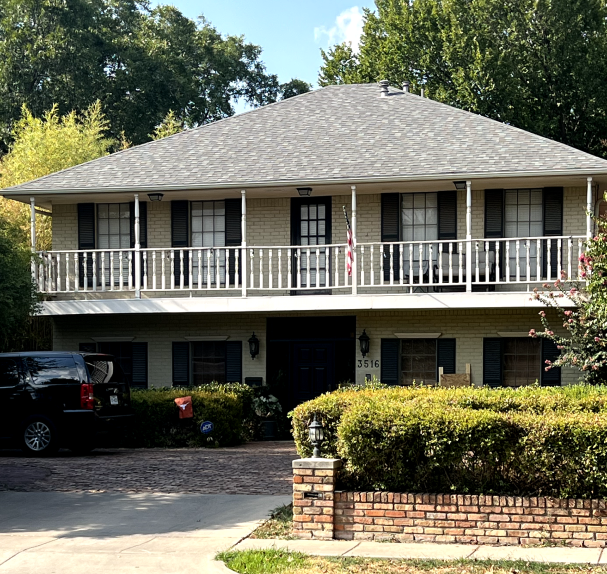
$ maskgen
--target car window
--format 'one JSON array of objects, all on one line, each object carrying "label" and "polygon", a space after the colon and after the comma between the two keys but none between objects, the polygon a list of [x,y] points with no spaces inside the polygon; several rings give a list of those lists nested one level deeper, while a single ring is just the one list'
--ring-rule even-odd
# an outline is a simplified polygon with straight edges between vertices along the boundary
[{"label": "car window", "polygon": [[126,382],[124,373],[118,363],[111,359],[106,359],[99,357],[85,357],[85,363],[89,371],[90,379],[93,384],[121,382]]},{"label": "car window", "polygon": [[66,384],[74,382],[80,383],[80,379],[76,365],[72,356],[66,357],[26,357],[27,365],[33,380],[34,384],[42,385],[47,384]]},{"label": "car window", "polygon": [[17,362],[13,359],[5,358],[0,358],[0,387],[12,387],[18,385],[20,381],[19,370]]}]

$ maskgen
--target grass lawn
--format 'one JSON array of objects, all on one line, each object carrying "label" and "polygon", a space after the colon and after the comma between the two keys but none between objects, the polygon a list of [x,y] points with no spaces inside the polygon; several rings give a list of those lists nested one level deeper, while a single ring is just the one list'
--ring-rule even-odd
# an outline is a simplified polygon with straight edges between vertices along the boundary
[{"label": "grass lawn", "polygon": [[363,574],[499,574],[607,574],[607,568],[587,565],[547,564],[530,562],[461,560],[455,561],[423,560],[396,560],[357,558],[322,558],[310,557],[304,554],[273,549],[265,550],[234,551],[221,553],[217,557],[235,572],[243,574]]},{"label": "grass lawn", "polygon": [[292,534],[293,511],[292,504],[289,504],[278,507],[271,511],[269,519],[264,524],[259,527],[251,534],[250,538],[263,539],[282,539],[291,540],[296,539]]}]

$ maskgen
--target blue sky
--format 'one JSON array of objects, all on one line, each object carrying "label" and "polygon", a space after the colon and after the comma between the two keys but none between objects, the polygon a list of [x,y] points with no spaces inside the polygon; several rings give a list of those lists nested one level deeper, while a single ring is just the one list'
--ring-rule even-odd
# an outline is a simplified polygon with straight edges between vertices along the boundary
[{"label": "blue sky", "polygon": [[247,41],[260,45],[263,49],[262,58],[267,67],[268,72],[277,74],[281,83],[295,77],[311,83],[316,87],[318,73],[321,63],[320,49],[344,41],[351,41],[355,47],[360,34],[363,7],[374,8],[374,0],[306,0],[299,2],[292,0],[218,0],[214,1],[200,0],[156,0],[153,4],[173,4],[185,15],[194,19],[202,14],[223,34],[244,35]]}]

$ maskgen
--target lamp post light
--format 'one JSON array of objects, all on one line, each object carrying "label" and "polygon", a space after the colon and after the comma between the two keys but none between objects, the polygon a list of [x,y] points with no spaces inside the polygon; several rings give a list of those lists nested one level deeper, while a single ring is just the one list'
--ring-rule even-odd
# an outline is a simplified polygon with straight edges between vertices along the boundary
[{"label": "lamp post light", "polygon": [[360,344],[360,350],[363,357],[363,358],[369,353],[370,345],[370,339],[365,330],[363,328],[363,332],[359,338],[358,337]]},{"label": "lamp post light", "polygon": [[309,426],[309,433],[310,441],[313,447],[314,447],[313,451],[312,458],[321,458],[320,452],[320,448],[324,439],[324,429],[322,425],[317,421],[316,414],[314,414],[314,418],[312,422]]},{"label": "lamp post light", "polygon": [[259,340],[256,336],[254,331],[252,335],[248,340],[250,353],[252,358],[253,361],[255,358],[259,353]]}]

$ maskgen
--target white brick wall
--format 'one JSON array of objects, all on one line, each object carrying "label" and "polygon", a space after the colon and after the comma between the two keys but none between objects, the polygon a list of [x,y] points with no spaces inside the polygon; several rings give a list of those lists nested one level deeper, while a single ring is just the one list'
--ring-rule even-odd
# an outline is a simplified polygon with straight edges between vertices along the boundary
[{"label": "white brick wall", "polygon": [[[218,337],[229,336],[230,341],[239,340],[243,342],[243,377],[256,376],[266,377],[266,317],[254,314],[182,314],[176,315],[131,315],[127,321],[121,315],[111,316],[64,317],[55,318],[54,350],[77,350],[80,342],[89,342],[98,337],[135,337],[137,341],[148,342],[150,386],[171,385],[172,376],[172,341],[186,341],[185,337]],[[357,317],[357,338],[364,328],[371,339],[369,361],[381,361],[380,342],[381,338],[395,338],[394,333],[441,333],[442,338],[456,338],[457,373],[464,373],[466,362],[471,364],[473,384],[482,385],[482,338],[497,337],[498,332],[526,332],[531,328],[542,328],[536,311],[511,310],[507,311],[421,311],[358,312]],[[260,341],[260,354],[254,361],[250,358],[247,341],[254,330]],[[356,381],[362,383],[367,373],[380,378],[381,367],[363,367],[356,368]],[[570,384],[578,380],[580,374],[572,369],[563,373],[563,384]],[[356,364],[363,359],[356,340]],[[277,314],[272,316],[304,316],[309,314]],[[349,315],[353,313],[325,313],[332,316]]]},{"label": "white brick wall", "polygon": [[[247,199],[247,245],[290,245],[290,198]],[[381,194],[359,194],[357,204],[357,234],[359,243],[381,241]],[[53,210],[53,248],[57,250],[70,249],[77,249],[77,205],[54,205]],[[586,190],[582,187],[566,187],[564,191],[564,235],[584,235],[586,228],[586,217],[585,212]],[[148,247],[170,247],[171,239],[170,201],[148,203]],[[345,206],[351,219],[351,198],[349,194],[333,196],[332,230],[332,243],[343,243],[345,239],[345,225],[342,206]],[[473,239],[482,238],[484,234],[484,189],[473,189],[472,195]],[[458,191],[457,219],[458,223],[458,239],[465,239],[465,227],[466,208],[465,191]]]}]

